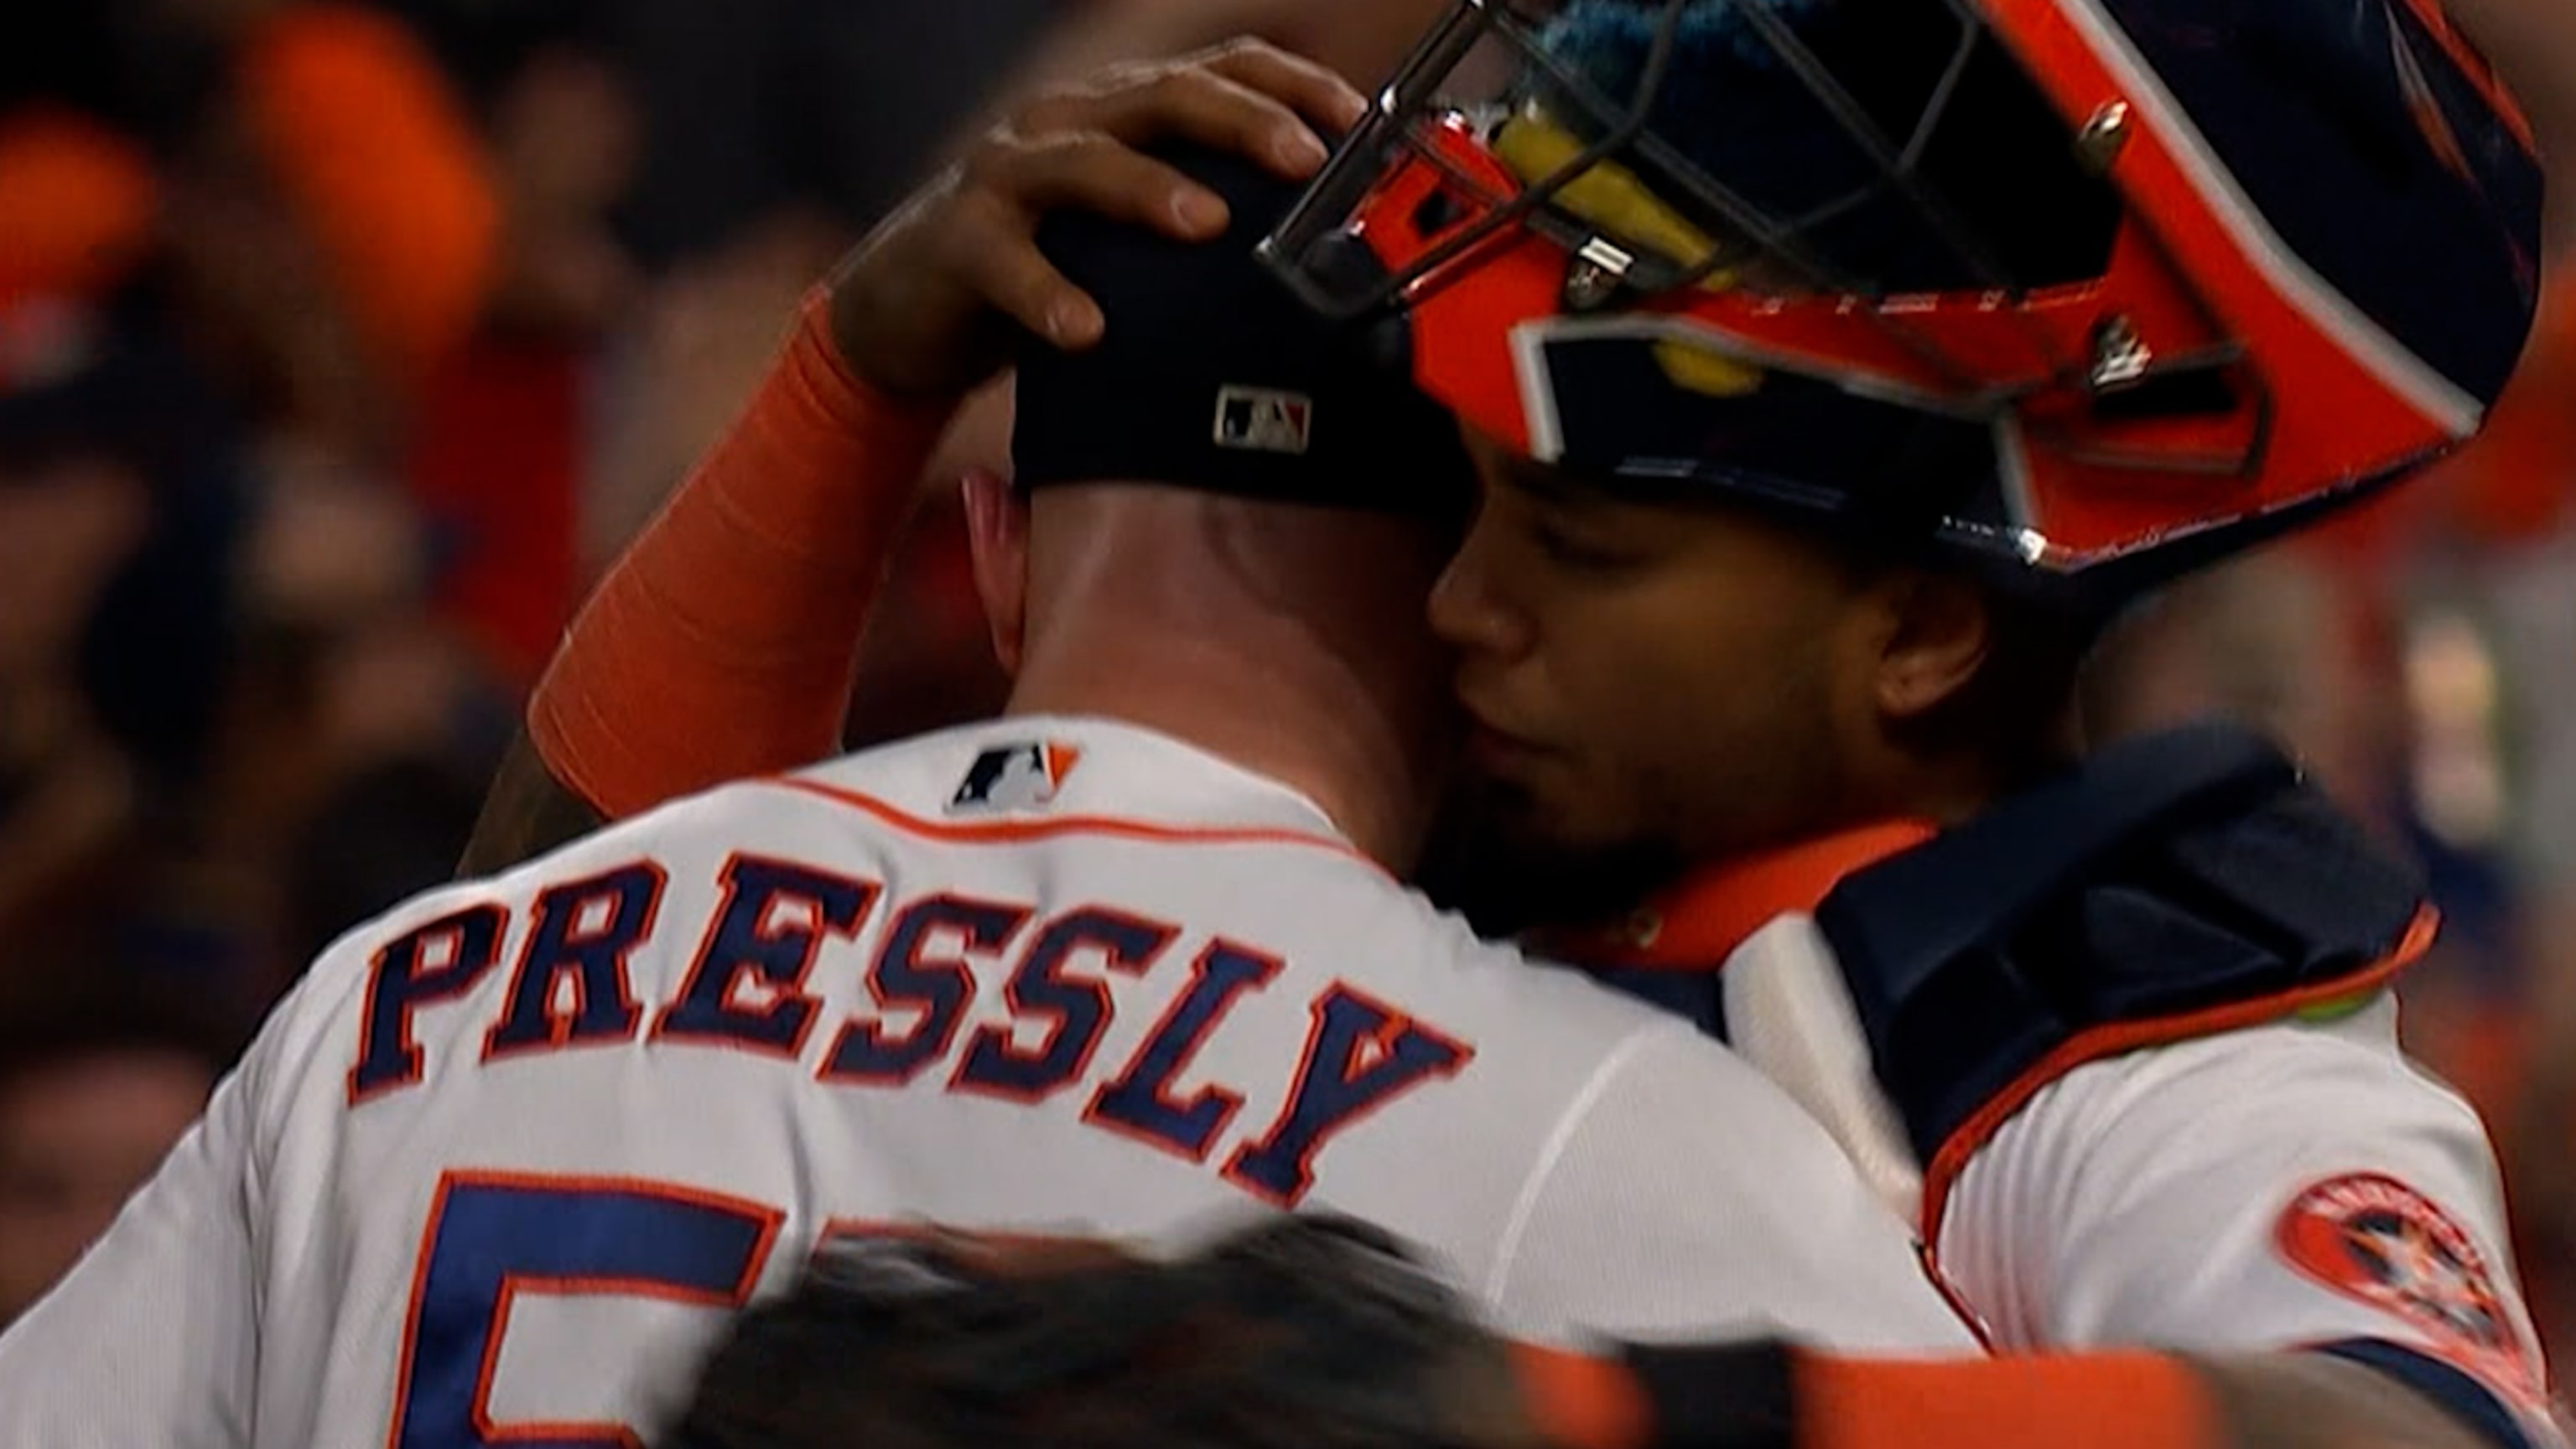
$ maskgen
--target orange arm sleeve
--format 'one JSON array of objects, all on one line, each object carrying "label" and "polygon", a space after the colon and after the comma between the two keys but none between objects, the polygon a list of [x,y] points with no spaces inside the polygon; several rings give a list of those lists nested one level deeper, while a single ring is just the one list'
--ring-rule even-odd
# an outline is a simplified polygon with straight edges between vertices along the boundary
[{"label": "orange arm sleeve", "polygon": [[528,732],[552,775],[602,814],[615,819],[721,782],[808,764],[836,752],[854,681],[860,636],[896,537],[912,508],[913,485],[953,408],[899,404],[873,392],[846,370],[830,337],[825,293],[811,294],[788,346],[739,419],[613,568],[581,611],[530,701]]},{"label": "orange arm sleeve", "polygon": [[1549,1442],[1570,1449],[1647,1449],[1656,1438],[1656,1406],[1645,1384],[1621,1362],[1522,1344],[1510,1345],[1513,1372],[1528,1416]]},{"label": "orange arm sleeve", "polygon": [[368,346],[401,377],[414,378],[469,335],[497,268],[502,212],[480,143],[431,59],[398,22],[350,6],[323,4],[291,7],[259,28],[239,59],[240,92],[249,132],[281,191],[313,234]]},{"label": "orange arm sleeve", "polygon": [[2198,1376],[2179,1359],[2140,1351],[1941,1362],[1872,1361],[1798,1354],[1792,1370],[1797,1417],[1796,1449],[2062,1449],[2079,1443],[2089,1449],[2217,1449],[2226,1442],[2216,1404]]},{"label": "orange arm sleeve", "polygon": [[2226,1441],[2218,1405],[2197,1373],[2179,1359],[2141,1352],[1918,1361],[1845,1358],[1809,1353],[1770,1342],[1632,1350],[1624,1362],[1515,1344],[1511,1361],[1528,1418],[1544,1440],[1563,1449],[2066,1449],[2219,1449]]}]

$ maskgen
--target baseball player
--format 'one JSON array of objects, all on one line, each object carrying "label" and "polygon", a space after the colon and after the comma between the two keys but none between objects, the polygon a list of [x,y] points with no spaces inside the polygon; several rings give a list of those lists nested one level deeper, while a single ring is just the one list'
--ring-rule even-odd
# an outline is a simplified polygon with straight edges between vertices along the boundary
[{"label": "baseball player", "polygon": [[[1330,312],[1403,309],[1419,378],[1476,436],[1484,506],[1433,598],[1499,823],[1563,880],[1613,860],[1625,891],[1609,924],[1550,941],[1731,1039],[1837,1133],[1998,1345],[2308,1351],[2402,1382],[2498,1444],[2552,1434],[2546,1370],[2513,1280],[2502,1196],[2482,1124],[2399,1052],[2389,983],[2432,939],[2423,892],[2266,744],[2217,728],[2139,741],[2074,764],[2076,673],[2103,622],[2158,583],[2365,497],[2473,433],[2527,337],[2538,272],[2541,176],[2528,131],[2482,61],[2430,3],[2207,7],[2100,0],[1980,5],[1604,2],[1452,14],[1270,246],[1292,286]],[[1467,54],[1503,54],[1515,81],[1484,98]]]},{"label": "baseball player", "polygon": [[[2144,5],[1570,5],[1543,24],[1508,6],[1464,7],[1434,33],[1273,251],[1310,299],[1348,313],[1401,305],[1419,380],[1478,434],[1485,507],[1434,602],[1513,830],[1549,856],[1537,883],[1614,882],[1618,927],[1556,933],[1550,943],[1735,1040],[1830,1126],[1888,1200],[1915,1218],[1946,1282],[1998,1343],[2035,1348],[2146,1342],[2211,1352],[2292,1350],[2331,1414],[2394,1389],[2474,1440],[2550,1438],[2547,1382],[2514,1288],[2492,1158],[2475,1117],[2398,1053],[2386,984],[2430,939],[2420,894],[2262,745],[2221,732],[2170,737],[2066,771],[2072,672],[2103,619],[2165,578],[2300,524],[2403,474],[2468,431],[2512,364],[2529,312],[2539,182],[2526,135],[2475,55],[2429,5],[2372,1],[2195,18]],[[612,758],[580,716],[621,695],[609,660],[693,654],[644,604],[687,500],[594,603],[530,714],[533,748],[499,802],[550,798],[544,775],[610,814],[760,758],[684,747]],[[838,676],[773,691],[756,718],[828,723]],[[1470,113],[1447,108],[1478,74],[1537,78]],[[844,275],[834,306],[864,312],[871,274]]]},{"label": "baseball player", "polygon": [[[1086,358],[1041,358],[1023,377],[1022,498],[997,485],[974,496],[978,572],[1017,684],[1006,717],[676,803],[495,879],[430,893],[355,931],[320,957],[194,1131],[67,1281],[0,1339],[0,1442],[17,1449],[113,1446],[620,1444],[656,1432],[725,1311],[790,1280],[817,1246],[934,1220],[1008,1232],[1084,1229],[1149,1240],[1294,1206],[1353,1212],[1430,1246],[1506,1328],[1543,1341],[1598,1327],[1646,1336],[1714,1327],[1873,1351],[1976,1354],[1974,1339],[1917,1266],[1910,1238],[1821,1131],[1763,1078],[1672,1016],[1485,942],[1405,888],[1452,729],[1420,600],[1447,553],[1470,481],[1453,426],[1268,282],[1251,249],[1295,189],[1240,162],[1192,161],[1242,217],[1229,245],[1189,247],[1108,223],[1062,238],[1056,255],[1122,311],[1123,328]],[[791,355],[831,379],[830,343],[809,329]],[[1141,422],[1102,446],[1096,419],[1131,407]],[[1215,413],[1160,405],[1219,381]]]}]

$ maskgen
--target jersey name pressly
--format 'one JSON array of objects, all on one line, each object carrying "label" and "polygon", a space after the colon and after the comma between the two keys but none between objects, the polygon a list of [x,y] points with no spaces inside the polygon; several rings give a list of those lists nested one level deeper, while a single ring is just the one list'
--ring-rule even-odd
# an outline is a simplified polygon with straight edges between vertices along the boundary
[{"label": "jersey name pressly", "polygon": [[1972,1341],[1919,1270],[1911,1238],[1819,1128],[1752,1070],[1680,1021],[1476,939],[1354,853],[1307,800],[1160,735],[1097,721],[1019,719],[954,731],[667,807],[498,879],[434,892],[349,935],[317,962],[198,1126],[64,1287],[0,1341],[0,1442],[19,1448],[337,1444],[442,1449],[531,1437],[613,1445],[658,1426],[724,1311],[785,1284],[820,1243],[932,1219],[994,1230],[1103,1232],[1168,1240],[1281,1206],[1354,1212],[1428,1247],[1504,1328],[1541,1337],[1782,1332],[1851,1349],[1967,1351]]}]

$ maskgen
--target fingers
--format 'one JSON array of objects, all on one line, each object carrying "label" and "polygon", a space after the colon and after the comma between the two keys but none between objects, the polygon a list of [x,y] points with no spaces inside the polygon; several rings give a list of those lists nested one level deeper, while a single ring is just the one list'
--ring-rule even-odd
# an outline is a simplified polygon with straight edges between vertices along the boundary
[{"label": "fingers", "polygon": [[1242,154],[1292,179],[1301,179],[1322,165],[1327,149],[1313,128],[1289,105],[1205,67],[1167,70],[1153,79],[1085,96],[1060,98],[1040,120],[1056,128],[1096,130],[1134,146],[1167,139],[1183,139]]},{"label": "fingers", "polygon": [[1205,240],[1222,232],[1229,218],[1224,202],[1177,171],[1099,132],[1074,132],[1028,140],[992,139],[968,161],[955,223],[959,230],[955,253],[970,285],[1002,313],[1061,347],[1080,348],[1098,339],[1105,324],[1097,305],[1042,256],[1035,242],[1036,218],[1051,211],[1081,210],[1154,229],[1182,240]]},{"label": "fingers", "polygon": [[1069,206],[1148,226],[1184,240],[1205,240],[1222,232],[1229,217],[1218,194],[1133,149],[1163,139],[1184,139],[1252,158],[1291,180],[1311,176],[1325,160],[1327,148],[1296,112],[1281,102],[1204,67],[1165,70],[1152,78],[1089,93],[1060,95],[1031,105],[1011,132],[991,138],[970,164],[978,180],[1033,211]]},{"label": "fingers", "polygon": [[995,311],[1062,348],[1079,349],[1098,341],[1106,324],[1098,305],[1044,258],[1035,245],[1030,214],[992,190],[974,190],[959,196],[960,229],[950,250],[950,261],[966,285]]},{"label": "fingers", "polygon": [[1031,215],[1058,210],[1082,210],[1167,232],[1183,240],[1202,240],[1220,233],[1228,217],[1223,201],[1170,166],[1140,153],[1103,131],[1068,131],[989,145],[970,162],[969,178]]},{"label": "fingers", "polygon": [[1047,262],[1034,245],[1036,218],[1053,210],[1083,210],[1194,242],[1222,234],[1230,217],[1219,195],[1136,149],[1158,140],[1185,140],[1245,155],[1290,180],[1304,180],[1319,171],[1330,153],[1323,136],[1343,131],[1367,110],[1364,99],[1331,71],[1261,42],[1244,39],[1167,64],[1126,67],[1085,88],[1040,96],[990,135],[965,159],[954,204],[951,256],[968,284],[994,309],[1061,347],[1079,349],[1097,340],[1106,324],[1097,305]]},{"label": "fingers", "polygon": [[1359,94],[1329,70],[1260,42],[1247,39],[1165,65],[1128,68],[1093,86],[1040,98],[1022,112],[1018,127],[1025,133],[1070,130],[1099,131],[1134,146],[1169,137],[1192,140],[1257,159],[1289,179],[1304,180],[1322,166],[1329,149],[1323,137],[1345,131],[1367,108]]},{"label": "fingers", "polygon": [[1230,42],[1200,57],[1209,68],[1241,85],[1285,103],[1329,133],[1338,134],[1356,124],[1369,108],[1368,100],[1338,74],[1321,65],[1258,40],[1247,39]]}]

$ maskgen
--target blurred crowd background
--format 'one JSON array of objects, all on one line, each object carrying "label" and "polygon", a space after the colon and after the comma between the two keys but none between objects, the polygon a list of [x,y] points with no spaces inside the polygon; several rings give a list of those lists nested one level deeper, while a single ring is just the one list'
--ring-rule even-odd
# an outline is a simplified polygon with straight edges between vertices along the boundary
[{"label": "blurred crowd background", "polygon": [[[1374,81],[1438,6],[1421,0],[80,0],[0,7],[0,1324],[43,1289],[157,1161],[281,989],[339,931],[450,873],[526,691],[584,590],[749,393],[803,290],[1002,98],[1100,65],[1256,32]],[[2576,1354],[2576,496],[2576,283],[2559,281],[2534,351],[2489,436],[2454,462],[2319,538],[2195,582],[2123,627],[2094,683],[2092,723],[2108,735],[2223,709],[2271,726],[2351,805],[2424,863],[2450,922],[2438,957],[2411,977],[2405,1026],[2419,1055],[2480,1105],[2505,1148],[2528,1278],[2563,1366]],[[923,481],[923,506],[867,651],[854,744],[983,713],[999,698],[967,576],[951,484],[964,466],[1004,462],[1007,421],[998,396],[972,405]]]}]

